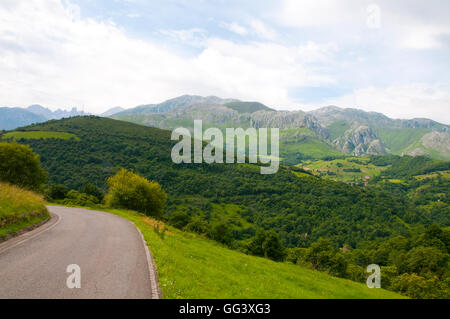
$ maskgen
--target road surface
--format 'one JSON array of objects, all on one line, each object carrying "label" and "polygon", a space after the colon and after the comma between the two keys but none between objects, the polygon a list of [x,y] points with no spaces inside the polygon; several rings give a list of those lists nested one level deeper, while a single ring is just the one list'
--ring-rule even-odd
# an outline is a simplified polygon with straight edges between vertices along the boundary
[{"label": "road surface", "polygon": [[[75,208],[49,206],[48,208],[52,215],[51,221],[31,232],[0,245],[0,298],[146,298],[156,298],[155,291],[153,267],[149,266],[149,257],[140,234],[133,224],[126,220],[111,214]],[[73,273],[66,272],[68,266],[74,264],[80,267],[80,280],[81,288],[68,288],[67,279],[71,276],[70,283],[76,283]]]}]

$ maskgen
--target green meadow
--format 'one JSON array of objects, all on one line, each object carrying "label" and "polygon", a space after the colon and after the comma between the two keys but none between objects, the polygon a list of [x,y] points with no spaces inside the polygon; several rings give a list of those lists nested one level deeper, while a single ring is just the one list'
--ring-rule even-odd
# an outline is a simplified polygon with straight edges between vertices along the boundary
[{"label": "green meadow", "polygon": [[6,140],[11,139],[15,140],[26,139],[61,139],[68,140],[73,139],[78,141],[81,139],[74,134],[63,132],[40,131],[29,131],[25,132],[19,131],[13,132],[8,132],[1,137]]},{"label": "green meadow", "polygon": [[245,299],[256,298],[276,299],[281,298],[291,299],[298,298],[324,298],[328,299],[343,298],[366,298],[370,299],[387,298],[405,298],[397,294],[381,289],[370,289],[364,284],[330,276],[326,274],[289,263],[278,263],[265,258],[246,255],[237,251],[231,250],[215,242],[194,234],[180,231],[155,220],[134,212],[121,210],[106,210],[133,222],[142,231],[143,235],[153,254],[158,270],[158,278],[162,292],[164,298],[173,299],[190,298],[194,299],[207,298],[241,298]]}]

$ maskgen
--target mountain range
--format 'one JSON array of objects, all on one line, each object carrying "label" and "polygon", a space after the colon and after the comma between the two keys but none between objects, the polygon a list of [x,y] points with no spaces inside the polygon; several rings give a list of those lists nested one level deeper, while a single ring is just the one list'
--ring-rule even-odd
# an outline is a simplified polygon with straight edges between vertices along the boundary
[{"label": "mountain range", "polygon": [[280,154],[284,161],[289,164],[296,163],[304,159],[316,159],[352,155],[356,156],[393,154],[398,155],[422,155],[445,160],[450,159],[450,126],[428,119],[419,118],[408,120],[392,119],[380,113],[330,106],[309,112],[297,111],[277,111],[258,102],[245,102],[234,99],[223,99],[212,96],[206,97],[186,95],[157,104],[142,105],[132,109],[124,110],[108,116],[113,118],[140,124],[169,130],[180,126],[192,128],[194,119],[203,120],[204,127],[241,127],[245,128],[274,127],[280,128]]},{"label": "mountain range", "polygon": [[60,109],[53,111],[40,105],[32,105],[26,108],[18,108],[0,107],[0,130],[9,130],[28,125],[35,123],[45,122],[49,120],[59,119],[68,117],[88,115],[88,113],[81,111],[76,108],[72,108],[71,110],[64,110]]},{"label": "mountain range", "polygon": [[[356,109],[328,106],[310,112],[296,111],[278,111],[258,102],[247,102],[236,99],[224,99],[213,96],[184,95],[158,104],[141,105],[130,109],[115,107],[99,115],[152,127],[170,130],[180,126],[192,129],[194,119],[202,120],[204,128],[217,127],[224,129],[228,127],[257,128],[264,127],[280,129],[280,155],[285,164],[297,164],[303,160],[336,158],[348,155],[358,156],[367,155],[423,155],[438,159],[450,160],[450,126],[428,119],[421,118],[408,120],[392,119],[383,114]],[[9,130],[35,123],[45,122],[49,120],[88,114],[74,108],[70,111],[60,110],[53,111],[40,105],[33,105],[26,108],[0,108],[0,130]]]}]

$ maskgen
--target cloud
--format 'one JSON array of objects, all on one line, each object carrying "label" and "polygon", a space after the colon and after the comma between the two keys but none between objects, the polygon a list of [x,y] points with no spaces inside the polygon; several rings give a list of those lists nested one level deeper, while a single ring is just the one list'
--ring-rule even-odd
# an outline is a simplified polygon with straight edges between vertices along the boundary
[{"label": "cloud", "polygon": [[180,42],[188,43],[189,45],[198,46],[203,46],[206,38],[207,38],[207,31],[203,29],[199,28],[191,28],[193,29],[179,30],[161,30],[160,33]]},{"label": "cloud", "polygon": [[[278,16],[283,18],[277,22],[268,15],[230,19],[231,23],[219,25],[241,36],[228,35],[234,40],[219,38],[211,26],[216,21],[228,21],[224,16],[201,23],[196,19],[194,25],[174,23],[171,19],[165,27],[151,24],[145,38],[108,20],[91,19],[80,13],[80,8],[67,1],[51,0],[2,0],[0,4],[0,74],[0,106],[25,106],[36,103],[56,108],[60,107],[85,106],[87,112],[101,112],[112,106],[130,107],[145,103],[155,103],[183,94],[213,95],[258,101],[279,109],[312,108],[311,104],[298,106],[298,101],[313,102],[294,94],[304,88],[326,88],[329,92],[352,93],[322,103],[384,112],[393,117],[427,116],[437,120],[449,122],[447,112],[450,99],[449,92],[448,62],[439,60],[442,53],[427,56],[421,50],[442,50],[447,40],[448,13],[434,5],[428,12],[419,1],[409,0],[419,12],[431,15],[429,20],[422,18],[403,3],[404,13],[399,4],[383,0],[376,1],[381,13],[379,29],[370,29],[367,24],[368,6],[373,1],[351,0],[285,1]],[[177,41],[176,48],[169,46]]]},{"label": "cloud", "polygon": [[166,31],[166,36],[174,37],[181,41],[189,42],[200,36],[203,42],[199,54],[187,57],[177,54],[165,45],[151,40],[142,40],[132,37],[112,22],[81,18],[73,6],[69,8],[56,0],[18,0],[0,4],[0,73],[9,75],[0,78],[0,104],[11,106],[25,106],[35,102],[55,108],[60,107],[85,106],[88,112],[101,112],[113,105],[129,107],[144,103],[154,103],[182,94],[216,95],[255,100],[275,106],[293,103],[288,96],[289,88],[306,84],[318,85],[334,81],[308,65],[308,61],[322,61],[328,57],[318,44],[309,43],[305,46],[287,46],[266,42],[255,42],[240,44],[216,38],[207,38],[201,29]]},{"label": "cloud", "polygon": [[229,30],[230,31],[242,36],[242,35],[246,35],[248,34],[248,30],[246,28],[235,22],[231,22],[233,23],[222,23],[221,26]]},{"label": "cloud", "polygon": [[277,35],[276,31],[267,26],[261,21],[256,19],[252,19],[250,22],[250,26],[253,32],[258,36],[265,39],[270,40],[274,40],[277,36]]},{"label": "cloud", "polygon": [[393,118],[430,118],[445,124],[450,124],[449,102],[450,100],[450,85],[433,85],[416,83],[405,85],[394,85],[383,88],[370,87],[356,90],[352,93],[335,99],[328,100],[326,104],[331,105],[338,105],[344,107],[349,107],[382,113]]},{"label": "cloud", "polygon": [[297,28],[309,29],[314,28],[331,30],[330,36],[353,42],[355,38],[368,37],[367,29],[380,30],[384,38],[389,40],[389,45],[400,48],[409,49],[436,49],[442,46],[445,38],[450,35],[450,25],[449,21],[450,2],[446,1],[433,0],[425,2],[418,0],[400,0],[396,1],[384,0],[371,1],[353,0],[283,0],[282,9],[274,14],[275,19],[281,24]]}]

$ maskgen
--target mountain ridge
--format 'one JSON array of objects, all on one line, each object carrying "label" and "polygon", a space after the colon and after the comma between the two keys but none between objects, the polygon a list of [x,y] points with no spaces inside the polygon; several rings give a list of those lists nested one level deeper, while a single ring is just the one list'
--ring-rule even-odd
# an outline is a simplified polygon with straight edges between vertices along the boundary
[{"label": "mountain ridge", "polygon": [[[144,105],[109,116],[112,118],[164,129],[173,129],[179,126],[191,127],[194,119],[203,120],[205,126],[222,128],[226,126],[247,128],[276,127],[281,130],[306,129],[314,132],[316,136],[312,138],[323,147],[330,146],[345,155],[379,155],[394,154],[425,155],[439,159],[450,159],[450,143],[447,137],[450,133],[450,126],[425,118],[403,119],[393,119],[379,112],[368,112],[360,109],[329,106],[306,112],[302,111],[278,111],[257,102],[245,102],[236,100],[232,102],[216,97],[205,97],[185,95],[157,104]],[[310,157],[311,153],[304,153],[301,144],[304,140],[297,137],[296,141],[289,140],[290,144],[298,143],[298,155],[288,154],[288,157],[301,158]],[[443,134],[439,139],[444,142],[443,146],[435,142],[437,138],[433,132],[439,132]],[[236,105],[242,106],[236,109]]]}]

